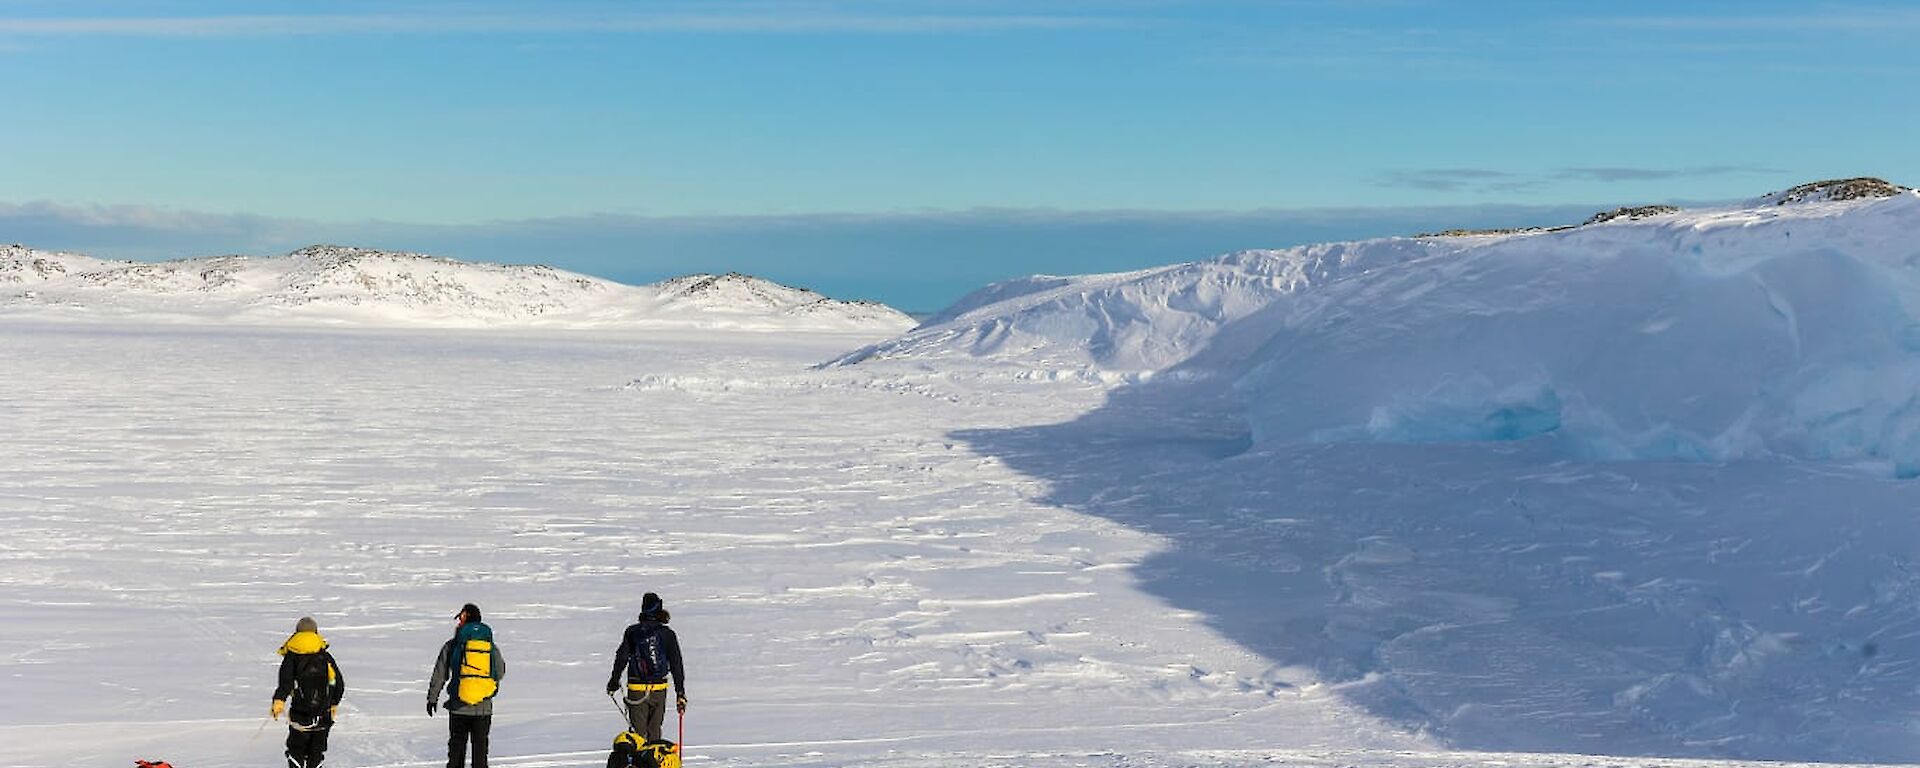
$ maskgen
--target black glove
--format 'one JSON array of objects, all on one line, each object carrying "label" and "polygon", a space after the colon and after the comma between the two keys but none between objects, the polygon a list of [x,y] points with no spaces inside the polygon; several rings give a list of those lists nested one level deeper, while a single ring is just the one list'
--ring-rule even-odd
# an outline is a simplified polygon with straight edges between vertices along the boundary
[{"label": "black glove", "polygon": [[619,687],[618,683],[614,681],[609,681],[606,686],[606,692],[610,695],[618,691]]},{"label": "black glove", "polygon": [[430,699],[427,703],[426,708],[427,713],[430,717],[434,715],[438,707],[437,702]]},{"label": "black glove", "polygon": [[686,711],[688,700],[683,694],[676,697],[676,711],[679,713],[683,713]]}]

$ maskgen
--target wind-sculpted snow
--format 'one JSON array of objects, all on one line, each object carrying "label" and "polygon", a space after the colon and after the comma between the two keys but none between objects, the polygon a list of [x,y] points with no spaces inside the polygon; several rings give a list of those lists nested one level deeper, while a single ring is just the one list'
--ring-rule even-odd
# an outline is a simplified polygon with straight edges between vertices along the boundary
[{"label": "wind-sculpted snow", "polygon": [[[1920,749],[1910,714],[1920,708],[1920,555],[1920,483],[1912,479],[1920,440],[1920,322],[1920,193],[1887,197],[1620,217],[1560,232],[1444,238],[1460,247],[1311,283],[1210,330],[1177,364],[1113,390],[1103,406],[1065,423],[956,431],[961,442],[1048,484],[1047,501],[1152,534],[1168,544],[1136,569],[1142,587],[1280,665],[1307,667],[1347,702],[1460,748],[1593,753],[1908,762]],[[1057,335],[1048,355],[1101,366],[1086,340]],[[1038,356],[1003,347],[973,363],[987,369],[1031,364]],[[960,316],[980,323],[1022,311],[986,306]],[[1116,290],[1080,304],[1125,301]],[[946,368],[966,357],[946,350]]]},{"label": "wind-sculpted snow", "polygon": [[1035,278],[986,288],[920,329],[839,360],[981,358],[1023,365],[1147,371],[1234,380],[1257,442],[1436,442],[1522,439],[1551,432],[1577,457],[1720,460],[1776,454],[1824,460],[1879,462],[1906,476],[1920,472],[1920,208],[1920,192],[1834,202],[1800,196],[1788,204],[1684,212],[1658,206],[1610,212],[1581,227],[1521,234],[1381,240],[1240,253],[1219,259],[1119,275]]},{"label": "wind-sculpted snow", "polygon": [[1108,369],[1154,370],[1174,366],[1213,343],[1221,329],[1262,309],[1278,299],[1350,275],[1458,250],[1462,245],[1453,241],[1396,239],[1240,252],[1214,260],[1128,273],[1074,277],[1035,277],[998,284],[978,291],[910,333],[839,358],[837,365],[878,359],[960,357],[1012,357],[1069,366],[1091,364]]},{"label": "wind-sculpted snow", "polygon": [[114,262],[14,246],[0,249],[0,313],[122,319],[134,317],[232,322],[374,325],[594,327],[658,326],[804,330],[895,331],[913,324],[907,316],[881,304],[833,300],[816,293],[744,275],[694,275],[645,286],[630,286],[542,266],[469,263],[424,255],[319,245],[276,258],[225,256],[156,263]]},{"label": "wind-sculpted snow", "polygon": [[1516,238],[1332,285],[1265,318],[1273,332],[1237,381],[1256,440],[1287,442],[1435,442],[1520,439],[1551,432],[1578,456],[1618,459],[1726,460],[1779,454],[1813,459],[1888,462],[1903,476],[1920,472],[1920,247],[1920,194],[1872,202],[1721,212],[1597,226],[1551,235]]}]

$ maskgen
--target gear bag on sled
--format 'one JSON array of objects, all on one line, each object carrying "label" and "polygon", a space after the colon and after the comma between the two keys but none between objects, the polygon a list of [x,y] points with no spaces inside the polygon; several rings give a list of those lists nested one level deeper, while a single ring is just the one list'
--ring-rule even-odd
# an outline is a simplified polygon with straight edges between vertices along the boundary
[{"label": "gear bag on sled", "polygon": [[678,745],[668,741],[646,741],[642,734],[627,730],[616,737],[607,764],[608,768],[681,768],[681,757]]},{"label": "gear bag on sled", "polygon": [[463,704],[476,705],[494,696],[498,689],[498,683],[493,677],[493,660],[492,643],[486,639],[473,638],[465,641],[456,669],[458,678],[457,697]]}]

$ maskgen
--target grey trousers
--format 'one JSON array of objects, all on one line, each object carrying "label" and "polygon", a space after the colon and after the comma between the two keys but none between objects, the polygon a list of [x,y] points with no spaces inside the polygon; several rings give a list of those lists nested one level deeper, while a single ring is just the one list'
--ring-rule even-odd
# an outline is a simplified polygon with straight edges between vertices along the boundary
[{"label": "grey trousers", "polygon": [[626,701],[630,726],[633,731],[641,734],[649,741],[662,741],[662,729],[665,713],[669,706],[669,691],[665,689],[648,692],[628,691]]}]

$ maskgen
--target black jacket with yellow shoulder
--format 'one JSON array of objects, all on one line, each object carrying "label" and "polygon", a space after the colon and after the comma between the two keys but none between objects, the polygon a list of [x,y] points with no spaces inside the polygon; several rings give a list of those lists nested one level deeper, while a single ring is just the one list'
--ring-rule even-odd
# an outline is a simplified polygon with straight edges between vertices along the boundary
[{"label": "black jacket with yellow shoulder", "polygon": [[[278,649],[283,658],[278,673],[278,683],[273,695],[274,700],[288,702],[290,719],[294,722],[312,722],[324,716],[342,700],[345,689],[344,678],[329,651],[327,642],[316,632],[296,632]],[[304,690],[301,680],[317,680],[323,670],[326,682],[321,690]]]}]

